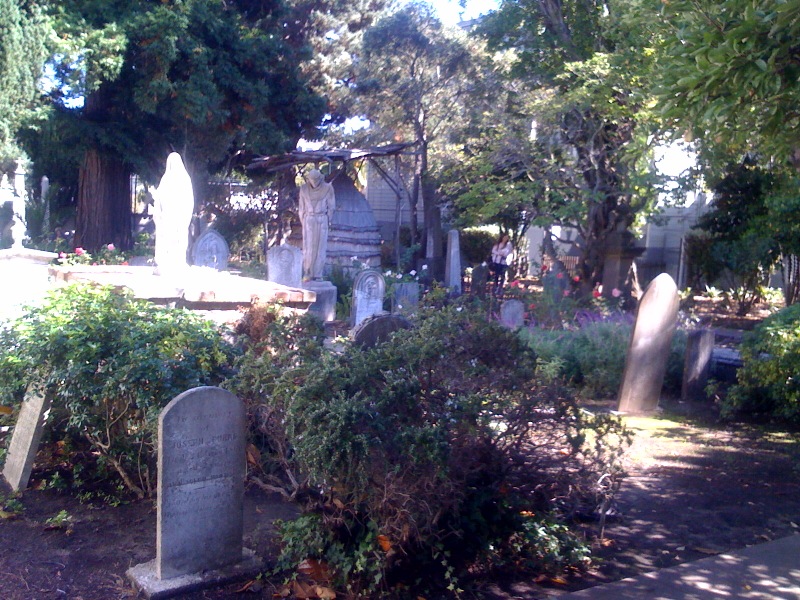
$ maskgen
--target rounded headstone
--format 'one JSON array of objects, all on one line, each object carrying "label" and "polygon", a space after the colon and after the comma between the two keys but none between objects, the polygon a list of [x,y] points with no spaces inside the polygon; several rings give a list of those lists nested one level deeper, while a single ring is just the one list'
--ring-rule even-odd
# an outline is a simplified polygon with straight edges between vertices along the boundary
[{"label": "rounded headstone", "polygon": [[410,321],[401,315],[391,314],[374,315],[366,319],[351,332],[351,337],[354,343],[359,346],[366,349],[387,342],[391,334],[402,329],[411,329],[413,326]]}]

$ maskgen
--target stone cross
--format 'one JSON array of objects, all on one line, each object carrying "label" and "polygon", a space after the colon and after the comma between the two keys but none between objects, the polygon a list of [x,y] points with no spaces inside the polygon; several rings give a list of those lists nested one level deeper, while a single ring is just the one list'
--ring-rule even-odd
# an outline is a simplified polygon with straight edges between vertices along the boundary
[{"label": "stone cross", "polygon": [[379,314],[383,311],[383,304],[385,292],[385,282],[382,274],[377,271],[371,269],[362,271],[356,276],[353,286],[353,292],[351,312],[351,323],[353,327],[357,326],[368,317]]},{"label": "stone cross", "polygon": [[644,413],[657,409],[665,375],[673,337],[677,324],[679,301],[676,284],[668,274],[662,273],[649,284],[640,302],[628,350],[621,388],[619,394],[618,411],[629,413]]}]

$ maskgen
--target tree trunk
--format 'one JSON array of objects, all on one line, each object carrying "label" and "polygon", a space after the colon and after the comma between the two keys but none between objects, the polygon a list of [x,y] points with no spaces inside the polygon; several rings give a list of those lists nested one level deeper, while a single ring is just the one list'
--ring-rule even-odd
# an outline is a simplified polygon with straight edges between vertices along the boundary
[{"label": "tree trunk", "polygon": [[79,174],[79,185],[75,244],[91,252],[106,244],[113,243],[118,249],[127,250],[132,247],[131,218],[130,172],[121,159],[114,157],[109,153],[102,153],[96,148],[90,148],[86,152]]},{"label": "tree trunk", "polygon": [[[118,249],[127,250],[132,247],[131,223],[132,219],[130,184],[130,169],[116,153],[109,149],[93,145],[86,151],[79,172],[75,245],[91,252],[106,244],[113,243]],[[87,97],[84,111],[86,120],[103,120],[108,106],[107,96],[102,87]]]}]

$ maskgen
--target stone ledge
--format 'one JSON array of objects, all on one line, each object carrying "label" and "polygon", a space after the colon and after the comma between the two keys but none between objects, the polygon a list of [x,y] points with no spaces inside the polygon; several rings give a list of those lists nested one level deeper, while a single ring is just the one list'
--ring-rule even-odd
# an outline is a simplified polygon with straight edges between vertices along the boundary
[{"label": "stone ledge", "polygon": [[134,566],[126,571],[127,576],[137,590],[149,600],[160,600],[203,589],[222,586],[236,581],[254,577],[260,573],[263,567],[263,562],[251,550],[243,549],[242,561],[223,568],[185,575],[161,580],[156,575],[156,559]]}]

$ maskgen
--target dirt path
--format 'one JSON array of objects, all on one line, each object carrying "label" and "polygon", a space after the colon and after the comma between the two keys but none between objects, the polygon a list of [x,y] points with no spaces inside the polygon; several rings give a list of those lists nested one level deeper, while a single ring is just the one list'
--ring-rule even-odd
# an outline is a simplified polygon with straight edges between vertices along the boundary
[{"label": "dirt path", "polygon": [[[596,544],[597,565],[588,574],[569,574],[561,584],[548,579],[540,582],[495,582],[482,587],[487,597],[507,600],[540,598],[613,580],[796,533],[800,522],[800,438],[797,434],[771,433],[746,426],[716,427],[707,414],[679,416],[691,407],[667,403],[668,412],[655,419],[632,418],[627,421],[637,434],[628,457],[629,476],[624,483],[616,507],[621,516],[607,524],[604,544]],[[155,509],[152,500],[113,507],[92,507],[50,490],[27,491],[21,499],[23,509],[17,518],[0,518],[0,598],[11,600],[49,599],[106,600],[136,597],[124,575],[129,566],[155,558]],[[274,519],[292,517],[292,507],[253,488],[246,497],[246,545],[264,556],[275,556]],[[275,588],[268,583],[259,583],[243,593],[240,585],[183,596],[185,600],[236,598],[271,598]],[[588,534],[596,532],[596,524],[586,524]]]}]

